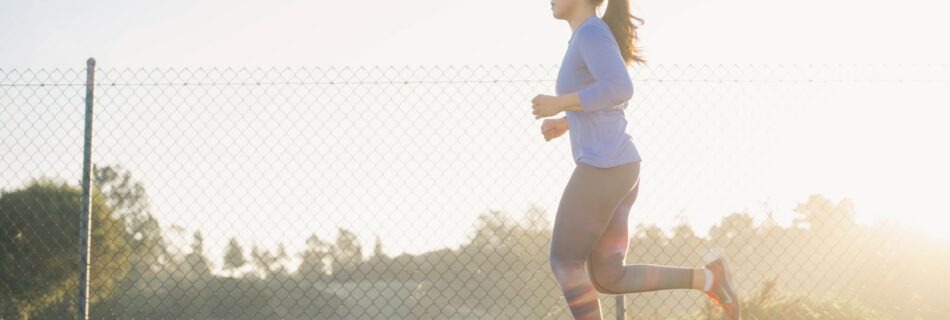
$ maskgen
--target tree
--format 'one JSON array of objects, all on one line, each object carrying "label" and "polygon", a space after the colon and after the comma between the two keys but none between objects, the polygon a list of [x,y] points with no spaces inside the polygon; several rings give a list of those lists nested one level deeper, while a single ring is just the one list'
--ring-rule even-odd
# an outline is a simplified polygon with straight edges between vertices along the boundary
[{"label": "tree", "polygon": [[475,230],[474,234],[471,238],[471,244],[478,248],[488,248],[507,247],[510,243],[512,232],[518,223],[512,220],[510,216],[500,211],[493,210],[488,212],[480,214],[477,218],[475,225]]},{"label": "tree", "polygon": [[346,229],[340,228],[335,242],[336,256],[344,260],[350,260],[362,257],[362,248],[357,235],[351,231]]},{"label": "tree", "polygon": [[210,269],[210,265],[207,258],[204,255],[204,240],[200,230],[193,233],[193,240],[191,246],[191,252],[185,256],[185,261],[187,266],[192,271],[187,274],[190,276],[195,276],[199,278],[204,278],[211,275]]},{"label": "tree", "polygon": [[522,220],[522,224],[526,229],[533,230],[546,231],[546,232],[550,231],[550,221],[548,220],[546,211],[542,208],[535,205],[532,205],[526,212]]},{"label": "tree", "polygon": [[[155,283],[156,274],[154,268],[163,264],[171,258],[167,249],[166,242],[159,223],[149,211],[150,203],[144,187],[141,183],[132,178],[131,173],[120,166],[100,166],[96,165],[93,169],[94,184],[101,192],[105,199],[106,204],[113,210],[113,215],[123,221],[127,230],[127,242],[132,252],[130,259],[130,270],[120,290],[127,291],[135,287],[145,287]],[[126,294],[122,298],[130,298]]]},{"label": "tree", "polygon": [[372,258],[375,260],[386,258],[386,255],[383,249],[382,243],[378,235],[375,235],[375,239]]},{"label": "tree", "polygon": [[[21,189],[0,195],[0,284],[0,300],[14,310],[20,319],[25,319],[65,299],[70,299],[74,296],[79,276],[75,266],[79,260],[78,243],[79,226],[78,211],[81,206],[81,192],[77,187],[45,180],[38,180]],[[128,237],[120,220],[115,217],[104,196],[94,188],[91,201],[92,236],[91,257],[95,264],[90,275],[90,286],[96,289],[91,292],[90,301],[94,302],[102,300],[110,295],[118,282],[124,278],[129,269],[130,248],[126,241]]]},{"label": "tree", "polygon": [[232,272],[232,274],[245,265],[247,262],[243,252],[243,249],[235,238],[231,238],[225,250],[223,266],[224,270]]},{"label": "tree", "polygon": [[287,264],[290,259],[286,246],[282,243],[278,243],[278,247],[275,256],[275,265],[272,273],[278,275],[285,276],[289,274],[289,270],[287,268]]},{"label": "tree", "polygon": [[251,254],[251,258],[254,268],[258,271],[257,274],[262,277],[269,277],[272,273],[273,267],[276,263],[276,257],[269,251],[265,249],[259,247],[255,245],[252,247]]},{"label": "tree", "polygon": [[356,234],[346,229],[340,228],[333,249],[332,247],[331,255],[333,259],[332,272],[337,280],[349,280],[355,276],[346,269],[354,270],[357,263],[362,262],[362,247]]},{"label": "tree", "polygon": [[722,218],[721,223],[710,228],[709,234],[713,239],[721,241],[726,240],[750,238],[755,229],[753,216],[746,212],[736,212]]},{"label": "tree", "polygon": [[798,204],[794,210],[797,216],[794,222],[799,225],[806,225],[816,230],[825,231],[835,228],[843,228],[855,225],[853,204],[848,198],[835,203],[831,200],[821,195],[812,195],[806,202]]},{"label": "tree", "polygon": [[306,249],[300,253],[301,262],[297,272],[305,278],[313,280],[320,279],[326,272],[326,266],[325,259],[329,257],[330,244],[321,240],[317,235],[313,234],[306,240]]},{"label": "tree", "polygon": [[146,223],[151,216],[148,210],[149,206],[149,199],[142,184],[136,181],[132,178],[131,173],[119,166],[109,166],[101,167],[97,165],[93,169],[93,180],[94,184],[101,192],[104,197],[105,201],[112,209],[114,214],[122,218],[127,222],[130,229],[135,230],[142,225]]}]

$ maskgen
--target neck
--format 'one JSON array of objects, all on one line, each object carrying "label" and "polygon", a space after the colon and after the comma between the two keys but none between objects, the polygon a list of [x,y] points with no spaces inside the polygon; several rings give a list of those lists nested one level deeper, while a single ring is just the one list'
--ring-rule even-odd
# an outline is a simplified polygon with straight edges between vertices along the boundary
[{"label": "neck", "polygon": [[570,25],[572,32],[576,30],[582,23],[592,16],[595,16],[596,12],[595,13],[595,8],[591,7],[585,7],[585,8],[577,10],[570,16],[567,20]]}]

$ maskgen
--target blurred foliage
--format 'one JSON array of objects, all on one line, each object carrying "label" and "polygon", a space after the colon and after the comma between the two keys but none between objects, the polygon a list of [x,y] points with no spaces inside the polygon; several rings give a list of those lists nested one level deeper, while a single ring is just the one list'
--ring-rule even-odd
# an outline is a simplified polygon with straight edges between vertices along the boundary
[{"label": "blurred foliage", "polygon": [[[96,299],[91,310],[94,318],[215,319],[510,319],[565,319],[569,316],[547,263],[551,222],[543,208],[531,208],[518,216],[491,210],[476,218],[468,241],[462,245],[414,255],[386,256],[379,238],[371,249],[365,251],[356,233],[340,228],[334,236],[313,234],[304,240],[301,252],[289,252],[281,243],[272,250],[233,239],[221,255],[222,267],[213,267],[205,251],[203,231],[163,230],[150,213],[145,189],[120,167],[96,168],[95,224],[93,289]],[[836,202],[816,194],[794,208],[796,218],[791,225],[781,226],[769,216],[757,220],[744,211],[728,215],[701,237],[685,222],[668,231],[653,225],[633,225],[628,262],[689,266],[703,265],[702,255],[719,249],[730,256],[748,319],[950,319],[950,308],[941,294],[950,284],[942,272],[950,269],[950,245],[887,225],[872,226],[856,223],[853,205],[847,199]],[[0,197],[3,292],[2,319],[20,319],[28,315],[51,319],[68,318],[72,301],[68,298],[75,284],[75,231],[53,232],[78,228],[75,209],[79,206],[75,187],[38,182]],[[679,290],[627,295],[627,319],[706,319],[718,316],[700,292]],[[183,249],[170,244],[165,237],[169,231],[191,240]],[[606,318],[611,317],[613,299],[604,299]]]},{"label": "blurred foliage", "polygon": [[[56,304],[67,305],[75,299],[79,276],[79,216],[81,205],[81,191],[78,187],[38,179],[21,189],[0,194],[0,284],[0,303],[2,307],[0,317],[16,317],[25,319]],[[129,269],[130,249],[126,242],[129,237],[122,225],[122,221],[114,213],[105,196],[96,189],[92,197],[92,244],[90,265],[109,272],[96,272],[91,275],[90,284],[97,289],[90,292],[90,301],[94,303],[110,296],[117,287],[117,283],[126,278]]]},{"label": "blurred foliage", "polygon": [[[776,281],[770,280],[765,282],[757,292],[752,293],[749,297],[741,299],[740,304],[743,311],[743,319],[748,320],[784,319],[789,320],[864,320],[887,319],[879,313],[861,305],[850,299],[830,297],[813,298],[805,296],[780,295]],[[723,314],[720,308],[716,307],[711,303],[707,302],[702,312],[692,319],[699,320],[723,319]]]}]

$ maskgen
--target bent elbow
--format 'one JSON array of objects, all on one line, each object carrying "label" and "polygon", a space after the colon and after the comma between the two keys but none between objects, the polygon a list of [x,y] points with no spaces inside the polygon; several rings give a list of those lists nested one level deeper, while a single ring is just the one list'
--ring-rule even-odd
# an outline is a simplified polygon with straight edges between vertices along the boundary
[{"label": "bent elbow", "polygon": [[628,82],[627,85],[623,86],[623,88],[620,93],[620,98],[621,102],[620,103],[626,102],[631,100],[629,99],[633,99],[633,84]]},{"label": "bent elbow", "polygon": [[634,92],[632,81],[629,78],[619,79],[615,86],[611,101],[613,105],[620,105],[625,103],[632,99]]},{"label": "bent elbow", "polygon": [[626,102],[632,99],[634,92],[634,88],[632,82],[628,77],[621,87],[622,88],[620,94],[619,94],[622,101],[621,103]]}]

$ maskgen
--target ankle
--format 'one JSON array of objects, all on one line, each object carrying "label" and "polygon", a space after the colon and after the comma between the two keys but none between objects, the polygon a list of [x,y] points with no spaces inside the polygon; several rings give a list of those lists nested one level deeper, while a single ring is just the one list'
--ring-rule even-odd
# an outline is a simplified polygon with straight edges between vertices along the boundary
[{"label": "ankle", "polygon": [[698,290],[705,292],[710,290],[713,282],[713,276],[712,272],[705,268],[699,268],[693,269],[692,278],[692,288]]},{"label": "ankle", "polygon": [[693,269],[692,276],[692,287],[693,289],[702,291],[705,285],[705,275],[704,268]]}]

